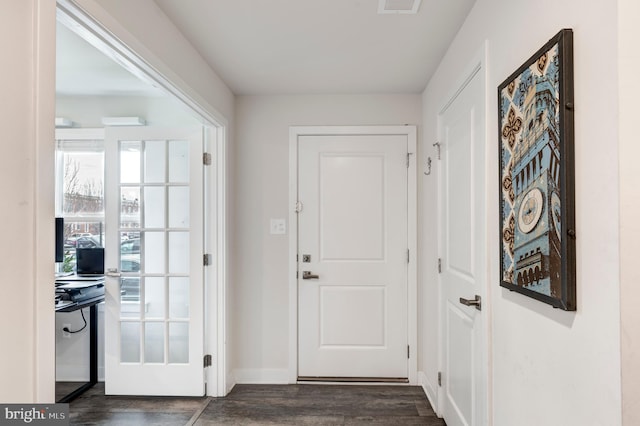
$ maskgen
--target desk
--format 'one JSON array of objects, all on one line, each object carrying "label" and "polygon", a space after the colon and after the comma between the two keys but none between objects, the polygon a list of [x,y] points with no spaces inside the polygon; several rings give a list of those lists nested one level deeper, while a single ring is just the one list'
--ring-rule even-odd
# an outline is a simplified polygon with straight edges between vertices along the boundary
[{"label": "desk", "polygon": [[78,303],[74,302],[68,305],[62,306],[60,308],[56,307],[56,313],[60,312],[64,313],[71,312],[88,307],[90,308],[90,359],[90,381],[63,397],[57,402],[66,403],[71,401],[95,385],[98,380],[98,313],[97,304],[105,301],[105,295],[92,298]]}]

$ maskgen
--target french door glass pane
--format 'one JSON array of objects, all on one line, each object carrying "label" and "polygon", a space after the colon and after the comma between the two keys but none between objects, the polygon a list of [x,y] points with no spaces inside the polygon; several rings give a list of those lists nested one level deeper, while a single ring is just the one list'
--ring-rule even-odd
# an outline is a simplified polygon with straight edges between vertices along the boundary
[{"label": "french door glass pane", "polygon": [[164,352],[165,322],[145,322],[145,341],[144,345],[145,351],[145,363],[160,363],[164,362]]},{"label": "french door glass pane", "polygon": [[189,232],[169,232],[169,273],[174,274],[189,274]]},{"label": "french door glass pane", "polygon": [[145,232],[143,240],[144,254],[144,263],[145,273],[165,273],[165,255],[166,251],[165,246],[165,232]]},{"label": "french door glass pane", "polygon": [[145,187],[144,192],[144,222],[145,228],[165,228],[165,187],[153,187]]},{"label": "french door glass pane", "polygon": [[169,208],[169,228],[189,228],[189,186],[169,186],[169,200],[168,204]]},{"label": "french door glass pane", "polygon": [[175,364],[176,363],[188,363],[189,359],[189,324],[186,322],[169,322],[169,363]]},{"label": "french door glass pane", "polygon": [[140,362],[140,322],[121,322],[121,362]]},{"label": "french door glass pane", "polygon": [[140,167],[141,142],[137,141],[122,141],[120,147],[120,183],[140,183],[140,178],[141,174],[140,171],[141,165]]},{"label": "french door glass pane", "polygon": [[171,319],[185,319],[189,317],[189,302],[190,298],[189,294],[189,278],[185,277],[171,277],[169,280],[169,313]]},{"label": "french door glass pane", "polygon": [[145,141],[144,150],[144,183],[161,183],[165,182],[166,176],[165,168],[166,160],[165,161],[166,143],[163,141]]},{"label": "french door glass pane", "polygon": [[120,190],[120,228],[131,228],[136,229],[140,228],[140,187],[136,186],[123,186]]},{"label": "french door glass pane", "polygon": [[141,313],[140,286],[140,277],[120,277],[120,297],[121,301],[120,308],[120,314],[121,318],[140,318]]},{"label": "french door glass pane", "polygon": [[145,305],[145,319],[164,319],[166,315],[165,312],[165,281],[164,277],[146,277],[145,282],[145,291],[144,295]]},{"label": "french door glass pane", "polygon": [[169,141],[169,182],[174,183],[189,183],[189,147],[187,141]]}]

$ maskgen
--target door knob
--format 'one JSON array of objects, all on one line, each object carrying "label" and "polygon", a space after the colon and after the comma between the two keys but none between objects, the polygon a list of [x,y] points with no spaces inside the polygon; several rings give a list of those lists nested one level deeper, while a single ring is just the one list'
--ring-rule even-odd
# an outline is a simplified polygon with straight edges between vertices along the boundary
[{"label": "door knob", "polygon": [[117,268],[109,268],[106,273],[105,275],[111,277],[120,277],[121,275]]},{"label": "door knob", "polygon": [[312,274],[312,272],[310,271],[303,271],[303,279],[318,279],[319,277],[319,275]]},{"label": "door knob", "polygon": [[461,297],[459,300],[460,303],[465,305],[468,306],[475,306],[476,309],[480,311],[481,309],[481,298],[479,295],[475,295],[475,298],[471,300],[467,299]]}]

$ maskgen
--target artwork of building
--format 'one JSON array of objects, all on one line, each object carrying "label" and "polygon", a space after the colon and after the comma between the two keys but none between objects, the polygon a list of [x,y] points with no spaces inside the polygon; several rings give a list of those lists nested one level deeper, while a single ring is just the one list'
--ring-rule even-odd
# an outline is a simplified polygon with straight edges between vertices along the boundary
[{"label": "artwork of building", "polygon": [[506,99],[510,98],[508,119],[502,133],[509,141],[511,156],[508,167],[510,197],[513,204],[504,209],[507,234],[512,236],[508,249],[510,255],[503,258],[506,265],[505,271],[510,271],[507,278],[514,284],[553,297],[558,297],[561,289],[561,227],[560,178],[558,66],[558,49],[556,45],[525,71],[511,84],[503,90]]}]

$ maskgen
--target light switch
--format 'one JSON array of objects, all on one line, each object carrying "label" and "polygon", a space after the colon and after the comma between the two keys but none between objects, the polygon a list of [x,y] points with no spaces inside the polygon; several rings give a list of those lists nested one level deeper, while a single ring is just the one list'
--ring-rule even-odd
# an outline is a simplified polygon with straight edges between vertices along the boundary
[{"label": "light switch", "polygon": [[281,235],[286,234],[286,223],[285,219],[271,219],[270,224],[270,234],[273,235]]}]

